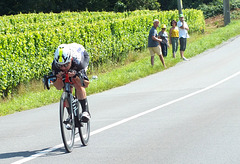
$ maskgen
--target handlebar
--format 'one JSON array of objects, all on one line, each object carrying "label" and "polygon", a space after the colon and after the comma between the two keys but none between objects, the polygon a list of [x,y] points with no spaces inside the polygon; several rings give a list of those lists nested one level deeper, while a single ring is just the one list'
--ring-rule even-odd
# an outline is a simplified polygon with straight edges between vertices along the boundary
[{"label": "handlebar", "polygon": [[[51,75],[44,75],[43,81],[44,85],[44,89],[45,87],[49,90],[50,89],[50,85],[51,81],[56,81],[57,77],[58,76],[54,75],[50,74]],[[68,77],[68,73],[66,73],[61,77],[63,77],[62,79],[64,83],[71,83],[71,79],[72,78]],[[83,87],[85,86],[84,81],[83,74],[81,72],[77,72],[75,76],[74,77],[78,76],[80,78],[81,84]]]}]

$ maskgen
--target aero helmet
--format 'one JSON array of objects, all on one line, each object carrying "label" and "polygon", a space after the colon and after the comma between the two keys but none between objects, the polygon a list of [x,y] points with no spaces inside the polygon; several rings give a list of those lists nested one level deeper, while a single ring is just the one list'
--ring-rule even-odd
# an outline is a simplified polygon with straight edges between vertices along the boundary
[{"label": "aero helmet", "polygon": [[60,45],[59,45],[55,52],[55,54],[54,59],[56,64],[61,65],[65,64],[71,61],[72,56],[71,55],[71,51],[67,44],[62,44]]}]

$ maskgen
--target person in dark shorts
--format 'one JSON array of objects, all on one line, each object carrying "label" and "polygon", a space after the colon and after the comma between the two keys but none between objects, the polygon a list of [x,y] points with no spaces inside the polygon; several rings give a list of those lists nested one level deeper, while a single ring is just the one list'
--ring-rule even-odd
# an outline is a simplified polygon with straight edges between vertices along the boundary
[{"label": "person in dark shorts", "polygon": [[[70,43],[72,44],[63,44],[59,45],[55,52],[54,59],[52,63],[52,74],[57,76],[57,80],[53,82],[53,85],[57,88],[55,89],[61,90],[64,86],[64,84],[62,80],[62,75],[68,72],[68,76],[72,78],[72,80],[73,84],[76,89],[76,95],[82,107],[82,119],[85,123],[86,122],[90,119],[90,115],[88,105],[86,92],[85,88],[89,86],[89,80],[86,74],[89,62],[89,56],[87,52],[83,46],[79,44],[75,43]],[[83,75],[84,81],[84,85],[83,87],[80,78],[75,75],[80,71]]]},{"label": "person in dark shorts", "polygon": [[166,57],[167,56],[169,44],[168,39],[168,35],[166,31],[166,27],[167,28],[165,24],[162,24],[161,27],[162,30],[159,32],[158,37],[159,38],[163,40],[160,42],[160,43],[162,51],[163,57]]},{"label": "person in dark shorts", "polygon": [[180,54],[182,59],[186,61],[188,60],[188,59],[184,57],[184,52],[186,48],[187,40],[187,38],[189,38],[188,32],[189,28],[187,24],[184,19],[184,15],[182,14],[180,14],[179,19],[178,23],[177,21],[177,26],[179,27],[179,31],[180,45]]}]

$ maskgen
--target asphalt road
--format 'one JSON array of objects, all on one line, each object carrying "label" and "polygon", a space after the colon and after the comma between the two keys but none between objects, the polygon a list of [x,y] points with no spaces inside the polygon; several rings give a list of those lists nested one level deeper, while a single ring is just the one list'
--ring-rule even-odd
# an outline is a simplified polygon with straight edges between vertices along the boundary
[{"label": "asphalt road", "polygon": [[120,87],[98,94],[92,95],[88,97],[92,116],[91,125],[91,133],[90,142],[87,147],[82,147],[77,135],[75,146],[72,153],[65,153],[60,134],[59,122],[58,103],[6,116],[0,118],[0,163],[30,163],[39,164],[46,163],[57,164],[61,163],[118,164],[133,164],[131,163],[144,164],[236,164],[240,163],[240,87],[239,83],[240,79],[240,37],[237,37],[224,44],[197,56],[186,62],[182,62],[173,67],[161,72],[136,81],[124,86]]}]

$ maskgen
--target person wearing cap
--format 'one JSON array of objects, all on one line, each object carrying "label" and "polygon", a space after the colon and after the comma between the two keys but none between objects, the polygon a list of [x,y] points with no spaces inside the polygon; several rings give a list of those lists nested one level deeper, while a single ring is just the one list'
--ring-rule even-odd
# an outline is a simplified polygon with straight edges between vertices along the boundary
[{"label": "person wearing cap", "polygon": [[167,56],[169,44],[168,39],[168,35],[166,31],[166,27],[167,28],[165,24],[162,24],[161,27],[162,30],[159,32],[158,37],[159,39],[163,39],[162,40],[160,43],[162,51],[163,57],[166,57]]},{"label": "person wearing cap", "polygon": [[169,39],[170,43],[171,45],[172,43],[172,50],[173,58],[175,58],[177,50],[178,50],[178,46],[179,34],[179,30],[177,26],[177,22],[174,20],[172,20],[171,23],[172,28],[171,28],[169,33],[170,41]]},{"label": "person wearing cap", "polygon": [[184,52],[186,48],[187,40],[187,38],[189,38],[188,32],[189,28],[187,24],[184,20],[184,16],[185,15],[181,14],[179,16],[179,21],[177,23],[178,28],[179,26],[179,30],[180,46],[180,54],[182,59],[186,61],[188,60],[188,59],[184,57]]},{"label": "person wearing cap", "polygon": [[155,19],[153,22],[153,25],[149,33],[148,40],[148,47],[150,52],[151,58],[151,63],[153,67],[154,63],[154,57],[155,53],[158,55],[164,67],[166,68],[166,67],[163,56],[162,55],[161,46],[160,48],[159,42],[163,41],[161,40],[163,39],[159,39],[158,36],[157,30],[156,30],[159,25],[159,20]]}]

